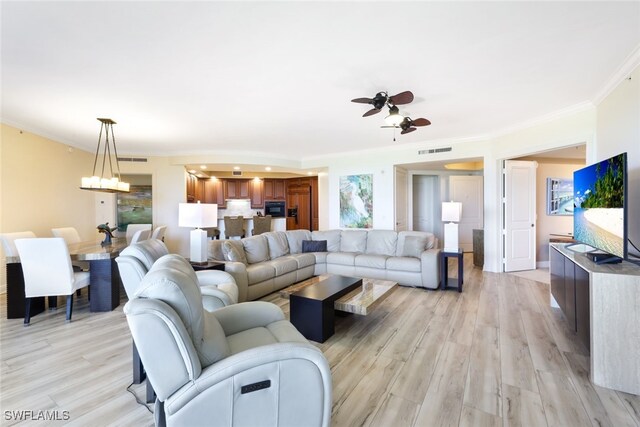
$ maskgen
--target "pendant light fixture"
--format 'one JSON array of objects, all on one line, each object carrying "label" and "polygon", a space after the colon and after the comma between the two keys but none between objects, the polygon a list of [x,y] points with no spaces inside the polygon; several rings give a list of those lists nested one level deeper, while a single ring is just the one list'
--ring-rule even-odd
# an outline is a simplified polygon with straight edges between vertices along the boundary
[{"label": "pendant light fixture", "polygon": [[[86,190],[113,193],[120,192],[129,192],[129,183],[121,181],[121,178],[113,126],[116,122],[108,118],[97,118],[101,123],[101,125],[93,168],[93,173],[91,177],[82,177],[80,189]],[[96,173],[102,140],[103,130],[105,134],[105,140],[102,155],[102,165],[99,177]],[[109,166],[109,174],[105,177],[105,167],[108,159]],[[114,160],[116,165],[117,175],[114,175],[113,164]],[[111,142],[113,146],[113,160],[111,150]]]}]

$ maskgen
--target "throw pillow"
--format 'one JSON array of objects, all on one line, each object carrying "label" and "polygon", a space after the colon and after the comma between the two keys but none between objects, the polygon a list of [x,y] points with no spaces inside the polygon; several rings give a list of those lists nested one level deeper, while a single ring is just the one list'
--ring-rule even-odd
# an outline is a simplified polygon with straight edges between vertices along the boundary
[{"label": "throw pillow", "polygon": [[240,262],[246,265],[248,263],[246,256],[240,242],[240,247],[236,244],[235,244],[230,241],[225,241],[223,245],[223,252],[226,260],[234,262]]},{"label": "throw pillow", "polygon": [[414,257],[419,258],[421,254],[425,249],[428,240],[426,237],[418,236],[406,236],[404,240],[404,244],[403,249],[402,256],[407,257]]},{"label": "throw pillow", "polygon": [[327,240],[302,240],[302,253],[315,252],[327,252]]}]

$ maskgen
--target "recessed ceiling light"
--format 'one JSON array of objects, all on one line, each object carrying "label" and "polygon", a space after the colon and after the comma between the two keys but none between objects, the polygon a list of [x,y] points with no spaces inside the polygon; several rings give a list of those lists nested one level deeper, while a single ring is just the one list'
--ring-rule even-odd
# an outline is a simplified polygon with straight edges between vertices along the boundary
[{"label": "recessed ceiling light", "polygon": [[236,170],[240,170],[240,167],[238,166],[234,166],[233,169]]},{"label": "recessed ceiling light", "polygon": [[267,167],[269,166],[265,167],[266,172],[267,171],[271,171],[271,167]]},{"label": "recessed ceiling light", "polygon": [[200,169],[205,170],[207,168],[206,165],[202,165],[201,164]]},{"label": "recessed ceiling light", "polygon": [[196,173],[196,170],[190,169],[192,170],[188,170],[189,173],[194,174]]},{"label": "recessed ceiling light", "polygon": [[307,174],[308,175],[313,175],[313,172],[312,171],[308,171]]}]

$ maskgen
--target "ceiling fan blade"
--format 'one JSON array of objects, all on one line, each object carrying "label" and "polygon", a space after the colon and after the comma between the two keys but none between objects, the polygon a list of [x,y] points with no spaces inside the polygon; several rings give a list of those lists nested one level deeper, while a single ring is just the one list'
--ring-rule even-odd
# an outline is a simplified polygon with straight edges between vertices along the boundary
[{"label": "ceiling fan blade", "polygon": [[414,100],[414,96],[412,92],[410,91],[406,91],[390,97],[389,100],[392,104],[397,105],[407,104],[412,102]]},{"label": "ceiling fan blade", "polygon": [[358,103],[362,103],[369,104],[373,102],[373,99],[369,98],[355,98],[357,99],[352,99],[351,102]]},{"label": "ceiling fan blade", "polygon": [[367,117],[378,113],[382,110],[378,109],[374,108],[375,109],[372,109],[363,114],[362,118],[363,117]]},{"label": "ceiling fan blade", "polygon": [[419,118],[412,121],[412,126],[426,126],[431,124],[431,122],[427,119],[423,118]]},{"label": "ceiling fan blade", "polygon": [[418,128],[412,127],[409,128],[401,131],[401,134],[406,134],[414,131]]}]

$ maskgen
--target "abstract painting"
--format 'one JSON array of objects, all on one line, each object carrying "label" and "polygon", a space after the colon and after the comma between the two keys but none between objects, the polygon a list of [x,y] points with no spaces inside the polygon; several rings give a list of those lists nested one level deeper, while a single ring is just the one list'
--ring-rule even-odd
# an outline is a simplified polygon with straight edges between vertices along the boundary
[{"label": "abstract painting", "polygon": [[340,177],[340,228],[372,228],[373,224],[372,218],[373,208],[373,174],[366,174],[364,175],[353,175]]},{"label": "abstract painting", "polygon": [[148,185],[131,185],[130,193],[118,193],[117,198],[117,218],[119,231],[126,231],[128,224],[152,224],[152,186]]}]

